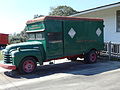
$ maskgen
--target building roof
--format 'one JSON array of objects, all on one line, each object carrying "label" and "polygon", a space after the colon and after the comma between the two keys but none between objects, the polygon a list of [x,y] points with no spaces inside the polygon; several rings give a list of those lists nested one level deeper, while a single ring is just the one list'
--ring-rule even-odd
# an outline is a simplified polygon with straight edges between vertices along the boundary
[{"label": "building roof", "polygon": [[79,16],[79,15],[91,12],[102,10],[111,8],[115,7],[119,7],[120,6],[120,2],[115,3],[111,4],[110,4],[98,7],[94,8],[81,11],[78,13],[70,16]]},{"label": "building roof", "polygon": [[83,20],[96,21],[103,21],[103,19],[99,18],[88,18],[78,17],[74,17],[60,16],[44,16],[46,17],[41,17],[30,20],[28,20],[26,24],[29,24],[42,21],[47,20]]}]

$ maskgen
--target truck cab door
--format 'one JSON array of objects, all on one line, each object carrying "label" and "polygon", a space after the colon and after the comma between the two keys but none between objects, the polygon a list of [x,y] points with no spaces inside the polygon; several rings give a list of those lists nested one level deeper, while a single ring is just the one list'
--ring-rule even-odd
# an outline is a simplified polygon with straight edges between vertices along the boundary
[{"label": "truck cab door", "polygon": [[[49,31],[48,29],[47,36],[47,44],[46,42],[47,46],[46,51],[47,55],[47,59],[51,59],[56,58],[63,56],[63,41],[62,26],[62,22],[58,21],[54,22],[53,24],[53,22],[49,22],[49,25],[53,27],[48,27]],[[53,25],[50,25],[51,24]]]}]

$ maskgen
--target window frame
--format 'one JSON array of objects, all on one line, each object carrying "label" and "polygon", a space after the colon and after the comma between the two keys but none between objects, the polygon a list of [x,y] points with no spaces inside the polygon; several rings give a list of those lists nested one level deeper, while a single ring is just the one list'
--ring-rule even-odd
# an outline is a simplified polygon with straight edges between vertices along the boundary
[{"label": "window frame", "polygon": [[[27,33],[28,35],[28,40],[41,40],[45,40],[45,32],[33,32],[31,33]],[[41,34],[42,36],[42,38],[40,39],[37,37],[37,34]],[[30,34],[34,35],[34,37],[35,38],[31,39],[29,37]]]},{"label": "window frame", "polygon": [[119,26],[120,22],[120,10],[117,10],[116,13],[116,32],[120,32],[120,24]]}]

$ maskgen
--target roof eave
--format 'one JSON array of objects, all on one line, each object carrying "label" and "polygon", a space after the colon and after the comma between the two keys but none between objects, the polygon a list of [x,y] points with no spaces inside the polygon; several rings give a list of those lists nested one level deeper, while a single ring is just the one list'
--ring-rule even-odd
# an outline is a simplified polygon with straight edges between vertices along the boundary
[{"label": "roof eave", "polygon": [[88,13],[97,11],[101,10],[108,9],[115,7],[119,7],[120,6],[120,2],[112,4],[111,4],[98,7],[86,10],[80,11],[81,12],[70,16],[73,16],[71,17],[77,16]]}]

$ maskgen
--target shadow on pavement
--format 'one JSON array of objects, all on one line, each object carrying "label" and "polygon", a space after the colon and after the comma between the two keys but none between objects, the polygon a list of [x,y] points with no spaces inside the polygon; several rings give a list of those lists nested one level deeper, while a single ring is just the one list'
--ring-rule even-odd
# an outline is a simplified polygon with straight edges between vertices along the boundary
[{"label": "shadow on pavement", "polygon": [[120,68],[120,62],[116,61],[98,61],[97,63],[91,64],[84,64],[84,63],[80,61],[76,61],[74,62],[68,62],[59,64],[47,65],[42,66],[38,66],[36,72],[33,74],[21,75],[17,72],[16,71],[4,72],[4,74],[10,77],[15,78],[28,78],[26,79],[38,78],[51,75],[54,74],[60,73],[64,73],[76,75],[82,75],[89,76],[98,74],[109,71],[114,70]]}]

